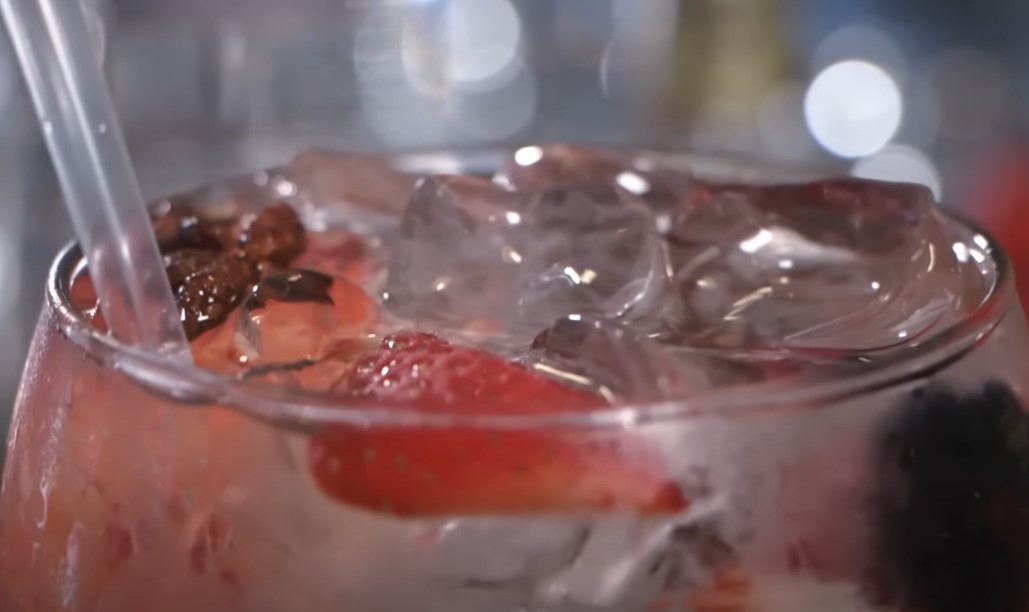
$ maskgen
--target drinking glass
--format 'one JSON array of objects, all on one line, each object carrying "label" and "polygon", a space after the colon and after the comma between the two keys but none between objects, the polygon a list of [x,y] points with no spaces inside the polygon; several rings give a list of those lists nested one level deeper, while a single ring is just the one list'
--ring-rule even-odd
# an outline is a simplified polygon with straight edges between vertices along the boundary
[{"label": "drinking glass", "polygon": [[[1029,345],[1008,262],[989,236],[962,220],[943,215],[945,241],[974,275],[963,284],[961,316],[877,358],[862,360],[816,379],[786,378],[722,388],[683,399],[620,405],[584,414],[555,411],[532,416],[413,414],[391,410],[372,402],[340,407],[331,397],[178,366],[114,341],[86,319],[85,300],[72,283],[83,263],[74,244],[56,256],[18,397],[0,501],[0,609],[11,612],[316,612],[537,611],[560,612],[657,610],[810,612],[880,610],[1015,612],[1029,601],[1029,421],[1021,403],[1029,376]],[[312,475],[318,441],[345,432],[413,441],[410,454],[390,457],[350,452],[353,461],[380,462],[375,469],[418,472],[420,452],[447,452],[457,439],[516,446],[531,436],[558,441],[566,460],[604,448],[623,458],[601,475],[582,465],[581,482],[610,477],[628,493],[649,494],[648,470],[633,480],[635,449],[643,449],[683,496],[674,509],[599,505],[593,508],[425,513],[348,505],[327,494]],[[808,179],[819,172],[715,156],[648,152],[664,167],[735,184]],[[390,158],[389,164],[427,174],[442,172],[490,173],[503,157],[500,152],[455,150]],[[284,192],[273,168],[175,197],[202,207],[234,198],[279,198]]]}]

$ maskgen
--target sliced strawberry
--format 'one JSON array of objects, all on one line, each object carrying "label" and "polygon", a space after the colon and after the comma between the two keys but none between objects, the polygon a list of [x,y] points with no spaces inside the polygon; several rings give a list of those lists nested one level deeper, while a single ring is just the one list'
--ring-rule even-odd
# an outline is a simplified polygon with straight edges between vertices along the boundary
[{"label": "sliced strawberry", "polygon": [[376,351],[371,351],[356,363],[347,389],[356,397],[413,404],[419,411],[501,415],[518,415],[552,413],[556,411],[590,411],[604,406],[605,402],[594,394],[567,386],[537,374],[529,369],[483,351],[455,346],[431,334],[415,332],[401,332],[386,337]]},{"label": "sliced strawberry", "polygon": [[[309,455],[310,467],[319,486],[333,498],[362,508],[405,516],[456,514],[629,511],[649,513],[673,513],[687,507],[681,490],[664,474],[659,458],[629,430],[460,427],[348,426],[336,425],[312,441]],[[531,370],[482,351],[457,347],[428,334],[402,333],[388,337],[379,348],[360,358],[348,382],[349,393],[355,398],[432,413],[491,415],[537,415],[557,410],[586,412],[603,407],[605,402],[593,394],[562,385]]]}]

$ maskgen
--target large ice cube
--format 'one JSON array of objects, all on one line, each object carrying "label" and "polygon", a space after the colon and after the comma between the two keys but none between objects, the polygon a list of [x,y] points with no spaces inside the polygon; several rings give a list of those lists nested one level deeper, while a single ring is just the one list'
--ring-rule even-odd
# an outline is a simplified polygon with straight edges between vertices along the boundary
[{"label": "large ice cube", "polygon": [[469,320],[488,320],[505,331],[532,336],[560,317],[572,313],[597,313],[634,321],[646,319],[660,310],[667,283],[666,255],[648,210],[627,200],[615,186],[603,183],[526,193],[509,191],[482,179],[466,177],[428,177],[417,187],[403,219],[400,236],[393,246],[385,301],[390,308],[404,317],[464,328]]},{"label": "large ice cube", "polygon": [[514,151],[505,161],[494,179],[498,184],[520,190],[533,190],[611,180],[629,164],[624,154],[607,149],[565,144],[552,144],[541,146],[525,146]]},{"label": "large ice cube", "polygon": [[536,594],[537,603],[546,608],[590,610],[642,610],[662,591],[666,577],[661,564],[670,547],[674,523],[670,520],[643,520],[632,517],[618,517],[595,521],[576,558],[540,586]]},{"label": "large ice cube", "polygon": [[397,169],[387,158],[378,155],[311,150],[299,154],[287,164],[258,176],[259,183],[274,196],[290,203],[301,213],[307,228],[320,231],[329,228],[347,227],[363,233],[380,233],[394,225],[408,199],[417,177]]},{"label": "large ice cube", "polygon": [[961,272],[956,256],[945,236],[929,191],[919,186],[842,179],[809,184],[762,187],[716,186],[695,192],[675,213],[667,236],[678,289],[685,307],[679,324],[688,343],[721,346],[757,345],[864,350],[880,349],[908,342],[961,309]]},{"label": "large ice cube", "polygon": [[[433,572],[448,579],[461,581],[471,586],[500,586],[506,584],[517,585],[539,580],[559,570],[574,560],[589,532],[589,527],[583,520],[574,518],[546,518],[536,517],[532,519],[468,518],[426,524],[420,535],[419,552],[427,555]],[[491,543],[489,551],[484,551],[483,544],[486,540]]]},{"label": "large ice cube", "polygon": [[[665,235],[671,230],[673,217],[678,210],[700,187],[697,181],[685,173],[672,171],[665,169],[644,169],[647,165],[638,163],[622,170],[614,177],[614,181],[625,194],[648,208],[654,217],[655,225],[660,235]],[[643,162],[646,158],[640,158],[635,162]]]},{"label": "large ice cube", "polygon": [[815,372],[816,364],[791,360],[782,355],[742,351],[707,351],[660,342],[616,321],[575,315],[560,320],[536,337],[525,359],[530,366],[550,376],[592,388],[612,400],[640,402],[694,397],[718,388],[755,383],[770,379]]},{"label": "large ice cube", "polygon": [[726,540],[718,523],[718,516],[725,511],[725,502],[719,495],[699,499],[684,514],[659,518],[607,517],[593,521],[575,558],[538,587],[534,603],[545,609],[580,610],[647,610],[668,588],[695,587],[709,582],[713,575],[734,563],[736,552]]},{"label": "large ice cube", "polygon": [[342,277],[355,283],[366,287],[377,279],[385,257],[381,239],[373,236],[362,236],[340,229],[308,235],[306,250],[292,263],[295,268],[315,270],[334,277]]},{"label": "large ice cube", "polygon": [[375,306],[359,287],[344,279],[309,270],[290,269],[272,273],[261,280],[241,307],[233,336],[233,352],[237,361],[247,368],[243,375],[248,378],[259,378],[264,381],[316,390],[329,391],[335,388],[349,372],[352,360],[367,349],[368,335],[377,319]]},{"label": "large ice cube", "polygon": [[559,320],[535,338],[526,360],[530,366],[553,377],[566,380],[570,383],[593,387],[610,400],[621,399],[647,400],[686,394],[690,387],[697,388],[703,383],[700,372],[684,371],[677,367],[668,351],[657,342],[636,334],[629,328],[616,322],[578,315],[573,315]]},{"label": "large ice cube", "polygon": [[528,191],[559,187],[578,186],[593,183],[616,184],[624,196],[650,209],[661,233],[668,230],[671,212],[694,190],[696,183],[689,174],[681,170],[653,164],[654,157],[648,155],[607,148],[562,144],[528,146],[517,149],[504,162],[493,180],[498,184],[521,191]]}]

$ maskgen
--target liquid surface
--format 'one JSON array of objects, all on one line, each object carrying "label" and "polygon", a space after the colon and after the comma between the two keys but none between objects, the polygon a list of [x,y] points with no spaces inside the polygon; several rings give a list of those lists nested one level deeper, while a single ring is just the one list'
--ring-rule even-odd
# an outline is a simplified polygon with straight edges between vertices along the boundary
[{"label": "liquid surface", "polygon": [[[106,487],[93,518],[80,509],[79,489],[65,485],[70,528],[51,518],[46,528],[61,551],[49,558],[60,573],[68,567],[64,542],[116,553],[117,569],[95,581],[102,596],[147,590],[118,564],[153,563],[153,578],[178,567],[237,605],[179,606],[201,610],[367,610],[741,611],[908,610],[923,612],[1012,611],[1025,609],[1025,444],[1027,416],[1007,383],[1022,384],[1000,331],[974,359],[964,359],[947,373],[968,390],[891,388],[824,410],[798,411],[768,419],[683,419],[600,428],[518,428],[332,425],[288,432],[228,410],[133,411],[151,430],[135,426],[103,392],[124,381],[103,371],[89,410],[73,410],[65,432],[87,459],[106,449],[104,470],[70,452],[68,464]],[[730,387],[846,376],[935,335],[983,301],[987,288],[985,243],[961,242],[921,187],[843,179],[800,185],[751,186],[708,182],[631,153],[555,145],[515,150],[496,176],[414,176],[378,157],[308,152],[284,166],[157,206],[154,225],[198,364],[221,374],[328,394],[342,410],[367,407],[459,416],[573,414],[656,400],[689,400]],[[145,468],[130,478],[125,467],[167,436],[169,487],[187,508],[185,526],[155,504],[154,474]],[[85,274],[72,285],[72,300],[97,326],[104,324]],[[110,427],[143,451],[115,453],[95,442]],[[173,543],[157,554],[146,542],[155,530]],[[47,457],[52,423],[30,458]],[[106,536],[111,516],[127,535]],[[167,583],[200,602],[178,578]]]},{"label": "liquid surface", "polygon": [[322,392],[346,391],[345,374],[354,358],[389,334],[404,330],[425,331],[459,344],[486,350],[618,403],[694,397],[715,389],[787,377],[836,375],[928,338],[961,318],[982,301],[987,290],[978,264],[984,258],[979,245],[953,242],[927,188],[843,178],[807,184],[754,186],[707,182],[657,165],[644,155],[563,145],[514,150],[495,176],[415,175],[394,168],[384,158],[308,151],[284,166],[237,181],[230,194],[165,202],[155,212],[155,228],[199,364],[233,376],[258,376]]}]

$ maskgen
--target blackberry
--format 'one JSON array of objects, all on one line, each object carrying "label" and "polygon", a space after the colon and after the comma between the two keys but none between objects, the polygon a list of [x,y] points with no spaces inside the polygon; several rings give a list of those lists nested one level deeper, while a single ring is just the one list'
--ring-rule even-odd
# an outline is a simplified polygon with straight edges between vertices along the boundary
[{"label": "blackberry", "polygon": [[878,605],[917,612],[1022,612],[1029,609],[1029,418],[1013,393],[1004,383],[989,382],[979,392],[961,395],[940,386],[915,392],[884,429],[875,449],[872,507],[874,554],[870,570],[871,594]]}]

